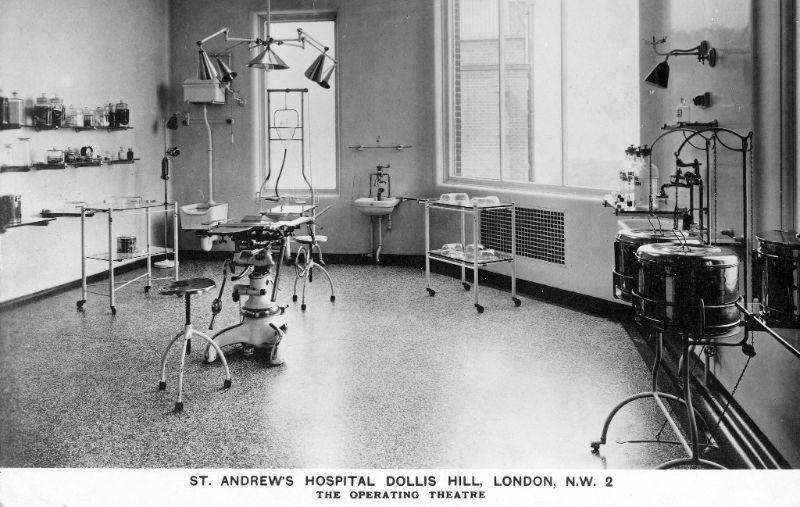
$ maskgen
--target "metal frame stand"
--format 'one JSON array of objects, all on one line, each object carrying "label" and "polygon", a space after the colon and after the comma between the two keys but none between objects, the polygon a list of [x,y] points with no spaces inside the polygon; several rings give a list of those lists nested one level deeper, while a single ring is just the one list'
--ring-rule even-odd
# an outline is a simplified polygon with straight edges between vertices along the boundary
[{"label": "metal frame stand", "polygon": [[[176,201],[172,203],[150,203],[132,207],[115,207],[111,205],[104,207],[81,207],[81,299],[76,302],[77,310],[82,310],[89,293],[102,296],[108,297],[112,314],[116,314],[115,293],[128,285],[146,277],[144,292],[148,293],[154,280],[179,280],[179,265],[177,253],[178,243],[178,205]],[[117,214],[125,216],[144,215],[146,223],[146,247],[143,252],[125,253],[116,252],[114,246],[114,219]],[[108,224],[107,252],[95,254],[86,254],[86,224],[87,213],[106,213]],[[174,248],[162,247],[153,247],[151,243],[151,213],[164,213],[165,219],[169,212],[173,212],[173,236]],[[107,283],[87,284],[86,259],[97,260],[107,262],[109,274],[108,284],[108,293],[96,292],[88,289],[92,285],[99,285]],[[115,281],[114,264],[133,261],[139,259],[146,259],[147,272],[127,281]],[[152,272],[151,256],[161,254],[167,254],[174,251],[173,277],[154,277]],[[163,205],[164,209],[156,209]]]},{"label": "metal frame stand", "polygon": [[[633,395],[623,400],[614,407],[605,420],[600,439],[590,444],[594,454],[599,453],[599,446],[607,443],[607,433],[612,420],[619,410],[632,401],[652,397],[676,435],[688,456],[663,463],[655,469],[667,469],[687,465],[698,465],[716,469],[726,469],[722,465],[702,458],[697,423],[699,418],[706,431],[709,427],[701,414],[693,407],[691,392],[691,369],[689,365],[690,348],[693,343],[689,336],[685,334],[680,334],[682,347],[683,367],[683,398],[659,391],[658,386],[658,376],[662,366],[663,348],[663,332],[657,331],[658,341],[656,349],[656,355],[652,370],[652,390]],[[686,406],[689,437],[688,441],[662,399],[670,400],[682,403]],[[677,443],[664,441],[652,441],[658,443]],[[708,434],[705,439],[708,443]]]},{"label": "metal frame stand", "polygon": [[[295,260],[296,273],[293,290],[293,301],[297,302],[297,284],[299,279],[303,279],[302,287],[301,310],[305,312],[306,308],[305,298],[306,280],[310,283],[313,281],[312,272],[314,268],[320,269],[328,280],[331,290],[330,301],[335,303],[334,285],[328,271],[324,268],[324,264],[322,260],[322,254],[319,245],[316,241],[312,242],[298,241],[301,245],[297,253]],[[316,248],[320,259],[320,263],[316,262],[313,257],[314,248]],[[303,261],[300,261],[302,255]]]},{"label": "metal frame stand", "polygon": [[[518,307],[522,304],[516,292],[516,205],[512,203],[493,206],[477,207],[446,204],[426,200],[424,214],[425,252],[425,267],[426,289],[430,297],[435,296],[436,292],[431,286],[430,263],[431,259],[459,266],[461,270],[461,282],[465,290],[470,290],[471,286],[466,281],[466,268],[471,268],[473,272],[474,297],[473,302],[478,313],[483,313],[484,308],[479,302],[478,296],[479,280],[479,269],[491,264],[510,263],[511,294],[514,305]],[[470,261],[439,255],[430,248],[430,212],[431,208],[449,210],[459,212],[461,220],[460,227],[461,244],[466,248],[466,232],[465,217],[468,212],[472,215],[472,227],[474,251],[474,259]],[[489,261],[479,261],[478,247],[481,231],[481,212],[495,209],[510,209],[510,253],[504,257]]]},{"label": "metal frame stand", "polygon": [[183,338],[183,344],[181,353],[178,386],[178,393],[174,408],[175,412],[181,412],[183,408],[182,394],[185,359],[187,355],[191,352],[191,337],[198,336],[207,342],[209,346],[214,348],[221,359],[225,370],[225,379],[223,385],[226,389],[231,387],[231,376],[227,361],[219,346],[207,335],[195,329],[191,322],[191,293],[185,293],[185,310],[186,320],[184,331],[178,334],[172,339],[162,355],[161,364],[161,379],[158,386],[159,390],[166,390],[166,362],[169,352],[174,344],[181,338]]}]

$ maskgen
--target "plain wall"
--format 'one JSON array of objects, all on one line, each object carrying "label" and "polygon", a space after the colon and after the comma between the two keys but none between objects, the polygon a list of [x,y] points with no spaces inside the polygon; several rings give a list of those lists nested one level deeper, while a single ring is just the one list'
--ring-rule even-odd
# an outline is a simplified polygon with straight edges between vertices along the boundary
[{"label": "plain wall", "polygon": [[[147,199],[163,200],[163,183],[160,177],[160,162],[163,151],[159,90],[165,90],[168,77],[168,13],[166,0],[124,1],[72,0],[68,2],[53,2],[45,0],[5,0],[0,18],[0,86],[7,95],[16,90],[22,98],[33,100],[42,93],[56,94],[70,104],[95,107],[124,99],[132,112],[134,130],[112,132],[102,131],[82,132],[66,129],[37,132],[30,128],[0,131],[0,143],[18,143],[17,137],[30,137],[33,161],[44,161],[47,148],[94,146],[96,152],[131,147],[141,160],[132,165],[109,165],[0,174],[0,194],[22,194],[23,216],[37,216],[42,209],[63,210],[67,201],[100,202],[113,196],[141,196]],[[5,301],[80,279],[80,218],[60,218],[46,227],[14,227],[0,236],[0,301]],[[88,220],[87,252],[105,252],[107,223],[101,215]],[[121,220],[116,230],[140,234],[139,241],[143,244],[143,230],[138,223]],[[91,260],[86,262],[89,275],[107,269],[107,264]]]},{"label": "plain wall", "polygon": [[[435,157],[435,122],[433,2],[426,0],[393,1],[389,0],[341,0],[307,1],[272,1],[272,12],[336,11],[336,57],[339,63],[335,75],[339,112],[338,139],[339,175],[338,190],[321,197],[322,206],[333,206],[319,221],[329,239],[323,251],[346,254],[366,253],[370,250],[369,219],[352,206],[353,199],[368,195],[369,174],[378,165],[391,164],[392,191],[394,195],[428,196]],[[234,144],[230,140],[230,128],[225,125],[213,125],[214,200],[229,203],[229,217],[239,217],[256,212],[259,208],[255,196],[262,173],[259,136],[263,135],[260,105],[264,76],[246,67],[250,54],[241,46],[232,51],[233,66],[240,74],[234,85],[248,101],[246,107],[208,106],[209,119],[234,118]],[[233,38],[259,36],[256,14],[265,12],[265,2],[248,0],[225,2],[178,0],[169,3],[172,20],[172,70],[171,107],[176,111],[189,112],[193,118],[201,118],[201,106],[183,103],[181,82],[196,75],[197,55],[195,42],[227,25]],[[183,153],[175,162],[175,185],[178,201],[183,204],[206,201],[207,189],[207,136],[203,124],[178,129],[172,137]],[[396,254],[421,254],[423,246],[421,209],[416,204],[403,203],[393,215],[393,231],[384,235],[384,252]],[[374,145],[379,136],[383,145],[413,145],[411,149],[400,151],[386,149],[358,151],[347,146]],[[182,244],[187,248],[198,248],[194,234],[184,232]],[[203,46],[211,50],[225,47],[221,36]],[[297,87],[318,87],[304,79]]]}]

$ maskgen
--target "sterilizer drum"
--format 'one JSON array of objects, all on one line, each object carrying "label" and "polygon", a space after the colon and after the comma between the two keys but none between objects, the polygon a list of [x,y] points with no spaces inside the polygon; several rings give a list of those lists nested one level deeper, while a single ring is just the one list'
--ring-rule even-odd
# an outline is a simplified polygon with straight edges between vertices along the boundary
[{"label": "sterilizer drum", "polygon": [[623,229],[617,233],[614,245],[615,263],[615,268],[613,272],[614,292],[614,298],[632,302],[632,292],[638,288],[638,279],[639,263],[636,257],[636,252],[639,247],[647,244],[660,243],[683,242],[692,245],[702,245],[702,238],[685,231],[642,229]]},{"label": "sterilizer drum", "polygon": [[686,246],[664,243],[641,246],[637,252],[637,257],[640,264],[638,288],[633,294],[640,322],[651,325],[657,329],[683,334],[711,336],[723,336],[736,333],[740,323],[740,314],[735,304],[740,297],[738,279],[738,257],[730,249],[713,246]]},{"label": "sterilizer drum", "polygon": [[764,317],[768,325],[773,327],[800,328],[800,240],[797,236],[797,231],[792,230],[788,231],[772,230],[757,235],[758,243],[758,249],[756,255],[756,279],[760,279],[760,287],[755,287],[754,294],[759,295],[764,308]]}]

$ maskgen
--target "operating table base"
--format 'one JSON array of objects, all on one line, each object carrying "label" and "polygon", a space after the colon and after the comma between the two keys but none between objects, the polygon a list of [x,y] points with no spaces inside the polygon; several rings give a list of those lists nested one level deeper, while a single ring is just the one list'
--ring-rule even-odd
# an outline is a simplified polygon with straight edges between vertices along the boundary
[{"label": "operating table base", "polygon": [[[242,322],[224,329],[215,335],[212,339],[216,345],[220,348],[239,343],[246,344],[269,350],[269,364],[274,367],[284,362],[282,357],[279,353],[278,347],[288,328],[285,320],[279,317],[261,318],[244,317]],[[218,355],[215,349],[209,345],[205,351],[205,359],[209,364],[217,359]]]}]

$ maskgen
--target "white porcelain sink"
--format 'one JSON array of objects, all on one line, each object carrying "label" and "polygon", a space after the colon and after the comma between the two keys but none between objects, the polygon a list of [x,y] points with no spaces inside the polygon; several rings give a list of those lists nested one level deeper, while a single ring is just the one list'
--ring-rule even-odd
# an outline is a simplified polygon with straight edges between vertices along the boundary
[{"label": "white porcelain sink", "polygon": [[390,214],[396,207],[399,203],[401,199],[393,197],[383,198],[379,200],[375,197],[362,197],[353,201],[353,205],[361,212],[367,215],[374,216],[382,216]]}]

